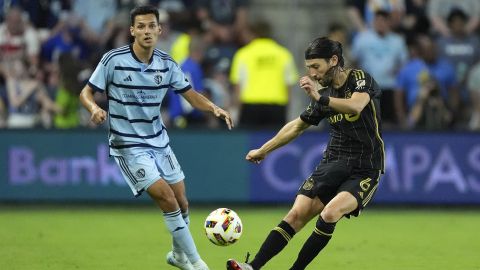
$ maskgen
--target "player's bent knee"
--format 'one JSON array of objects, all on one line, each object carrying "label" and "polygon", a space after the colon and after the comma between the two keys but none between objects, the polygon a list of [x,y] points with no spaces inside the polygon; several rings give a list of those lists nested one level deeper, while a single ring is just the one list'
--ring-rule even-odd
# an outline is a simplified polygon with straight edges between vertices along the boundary
[{"label": "player's bent knee", "polygon": [[303,228],[307,221],[304,219],[306,219],[306,215],[300,211],[297,210],[299,209],[292,208],[288,213],[284,219],[293,229],[297,232]]},{"label": "player's bent knee", "polygon": [[340,210],[333,207],[326,206],[324,209],[320,214],[323,220],[328,223],[333,223],[338,221],[343,215],[343,214]]},{"label": "player's bent knee", "polygon": [[189,206],[188,200],[186,198],[182,199],[177,198],[178,203],[182,212],[186,212],[188,210]]}]

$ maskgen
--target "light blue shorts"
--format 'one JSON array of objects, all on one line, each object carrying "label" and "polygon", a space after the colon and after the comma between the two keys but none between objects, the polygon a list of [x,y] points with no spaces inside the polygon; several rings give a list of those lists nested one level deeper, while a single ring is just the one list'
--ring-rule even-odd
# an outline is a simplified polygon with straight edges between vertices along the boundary
[{"label": "light blue shorts", "polygon": [[165,180],[169,184],[173,184],[178,182],[184,180],[185,176],[170,146],[169,146],[164,149],[158,150],[147,150],[143,153],[121,156],[114,156],[114,158],[120,168],[122,175],[136,197],[140,196],[142,192],[148,189],[152,184],[161,179]]}]

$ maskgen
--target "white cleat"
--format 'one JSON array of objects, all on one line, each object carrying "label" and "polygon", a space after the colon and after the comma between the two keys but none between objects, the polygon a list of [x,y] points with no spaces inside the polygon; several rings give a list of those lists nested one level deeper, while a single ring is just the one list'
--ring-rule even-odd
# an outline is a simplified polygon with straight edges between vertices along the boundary
[{"label": "white cleat", "polygon": [[193,265],[193,269],[196,270],[209,270],[209,268],[205,262],[201,259],[200,260],[192,264]]},{"label": "white cleat", "polygon": [[166,259],[167,263],[182,270],[194,270],[197,268],[194,268],[192,264],[191,264],[187,258],[185,261],[181,261],[175,258],[175,257],[172,251],[171,251],[167,253]]}]

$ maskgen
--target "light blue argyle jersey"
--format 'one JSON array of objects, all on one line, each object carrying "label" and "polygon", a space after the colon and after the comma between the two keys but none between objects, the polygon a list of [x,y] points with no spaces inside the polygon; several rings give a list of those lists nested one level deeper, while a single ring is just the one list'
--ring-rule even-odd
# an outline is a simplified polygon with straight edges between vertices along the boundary
[{"label": "light blue argyle jersey", "polygon": [[192,87],[179,67],[169,55],[155,48],[153,55],[148,64],[142,63],[135,55],[131,45],[122,47],[110,51],[104,55],[89,80],[88,85],[96,91],[102,92],[106,91],[108,102],[109,137],[110,155],[116,156],[128,154],[135,154],[143,151],[147,148],[166,148],[169,144],[169,137],[160,115],[160,108],[166,92],[170,89],[178,93],[185,92]]}]

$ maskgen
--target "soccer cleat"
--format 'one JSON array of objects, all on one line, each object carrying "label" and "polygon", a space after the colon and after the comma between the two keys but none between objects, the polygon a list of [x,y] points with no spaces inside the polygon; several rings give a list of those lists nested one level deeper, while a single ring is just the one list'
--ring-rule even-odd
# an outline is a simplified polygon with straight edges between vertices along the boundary
[{"label": "soccer cleat", "polygon": [[242,263],[232,259],[231,259],[227,261],[227,270],[253,270],[253,268],[250,264],[246,263]]},{"label": "soccer cleat", "polygon": [[209,268],[205,262],[201,259],[196,262],[192,264],[194,270],[209,270]]},{"label": "soccer cleat", "polygon": [[188,258],[186,261],[180,261],[176,259],[172,251],[171,251],[167,253],[166,259],[167,263],[182,270],[196,270],[192,267],[194,266],[189,262]]}]

